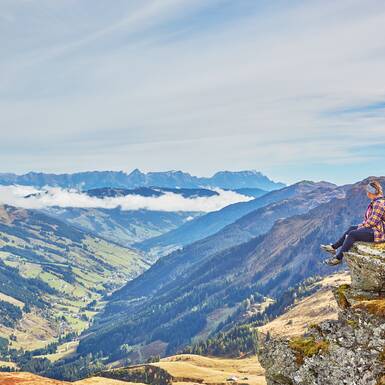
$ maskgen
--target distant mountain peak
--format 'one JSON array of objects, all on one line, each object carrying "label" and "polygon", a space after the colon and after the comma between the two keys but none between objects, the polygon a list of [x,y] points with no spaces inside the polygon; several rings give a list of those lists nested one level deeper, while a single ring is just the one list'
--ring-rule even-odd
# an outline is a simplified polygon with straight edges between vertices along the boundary
[{"label": "distant mountain peak", "polygon": [[229,170],[219,171],[214,174],[213,177],[220,175],[242,175],[253,175],[266,176],[261,173],[261,172],[254,169],[250,170],[246,170],[230,171]]},{"label": "distant mountain peak", "polygon": [[129,176],[144,175],[142,176],[146,175],[139,170],[141,169],[136,168],[135,169],[131,171],[128,175]]},{"label": "distant mountain peak", "polygon": [[257,188],[268,191],[278,189],[285,186],[283,183],[275,182],[260,172],[255,170],[229,171],[219,171],[210,177],[201,177],[195,176],[181,170],[156,171],[144,172],[136,168],[129,173],[122,171],[90,171],[78,172],[70,174],[60,174],[36,172],[31,171],[24,175],[8,174],[0,174],[0,185],[9,185],[16,184],[33,186],[39,188],[46,186],[55,186],[65,188],[80,188],[84,190],[107,187],[133,189],[131,188],[156,186],[170,188],[203,188],[206,186],[234,190],[242,188]]}]

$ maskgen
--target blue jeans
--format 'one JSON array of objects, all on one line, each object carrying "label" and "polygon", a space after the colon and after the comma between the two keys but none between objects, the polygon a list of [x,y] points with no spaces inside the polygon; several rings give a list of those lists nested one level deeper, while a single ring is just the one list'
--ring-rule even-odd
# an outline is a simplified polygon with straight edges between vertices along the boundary
[{"label": "blue jeans", "polygon": [[332,247],[335,249],[341,248],[336,256],[337,259],[342,260],[344,252],[348,251],[353,246],[354,242],[358,241],[369,242],[374,242],[374,233],[373,229],[369,228],[362,228],[358,229],[358,226],[351,226],[336,243],[332,244]]}]

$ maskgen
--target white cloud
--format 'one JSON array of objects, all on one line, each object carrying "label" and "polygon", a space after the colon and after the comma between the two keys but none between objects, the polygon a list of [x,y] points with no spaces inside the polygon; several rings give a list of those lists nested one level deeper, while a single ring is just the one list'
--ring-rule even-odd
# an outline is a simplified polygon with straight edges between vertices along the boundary
[{"label": "white cloud", "polygon": [[[0,75],[0,125],[2,132],[1,164],[10,171],[26,171],[31,168],[49,171],[74,171],[79,169],[162,169],[181,168],[197,174],[206,174],[221,168],[256,168],[268,173],[273,170],[275,179],[287,180],[288,168],[302,163],[340,164],[342,158],[353,174],[356,160],[350,152],[363,142],[369,142],[384,142],[384,110],[368,115],[327,114],[339,108],[365,105],[384,99],[385,65],[385,42],[378,37],[385,35],[385,3],[380,1],[340,0],[256,2],[245,1],[233,2],[217,0],[117,1],[107,7],[97,0],[78,2],[40,0],[27,2],[4,1],[4,28],[0,41],[3,51]],[[235,16],[223,20],[223,10],[232,2]],[[257,4],[246,14],[244,10],[252,3]],[[300,177],[314,178],[311,173]]]},{"label": "white cloud", "polygon": [[111,209],[119,207],[123,210],[134,210],[145,209],[155,211],[192,211],[209,212],[218,210],[230,204],[248,201],[254,198],[231,191],[216,189],[219,195],[214,195],[210,197],[202,197],[186,198],[179,194],[172,193],[168,192],[158,197],[145,197],[138,195],[130,195],[122,197],[109,197],[103,198],[91,197],[84,193],[74,190],[69,190],[58,188],[48,188],[41,190],[28,186],[0,186],[0,203],[24,208],[35,209],[41,209],[54,206],[64,208],[68,207],[85,208],[100,208]]}]

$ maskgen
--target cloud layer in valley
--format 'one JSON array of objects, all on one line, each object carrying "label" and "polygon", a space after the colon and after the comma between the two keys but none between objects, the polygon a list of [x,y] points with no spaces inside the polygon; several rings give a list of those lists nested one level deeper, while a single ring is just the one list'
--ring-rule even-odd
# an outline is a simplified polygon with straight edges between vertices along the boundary
[{"label": "cloud layer in valley", "polygon": [[91,197],[84,193],[74,190],[69,190],[58,188],[48,188],[43,190],[39,190],[29,186],[0,186],[0,203],[30,209],[42,209],[54,206],[56,207],[97,208],[111,209],[119,207],[123,210],[134,210],[145,209],[155,211],[190,211],[209,212],[218,210],[232,203],[243,202],[253,199],[252,197],[243,195],[232,191],[228,191],[217,189],[218,195],[214,195],[209,197],[202,197],[186,198],[181,195],[168,192],[158,197],[145,197],[138,195],[130,195],[122,197],[109,197],[103,198]]}]

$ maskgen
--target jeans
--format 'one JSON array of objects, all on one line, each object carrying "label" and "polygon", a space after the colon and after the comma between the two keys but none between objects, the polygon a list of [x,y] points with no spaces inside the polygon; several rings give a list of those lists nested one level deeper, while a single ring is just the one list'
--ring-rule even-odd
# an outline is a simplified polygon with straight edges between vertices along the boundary
[{"label": "jeans", "polygon": [[358,226],[351,226],[343,235],[337,242],[332,245],[333,249],[341,248],[336,256],[337,259],[342,260],[344,252],[348,251],[353,246],[354,242],[358,241],[369,242],[374,242],[374,233],[373,229],[369,228],[362,228],[358,229]]}]

